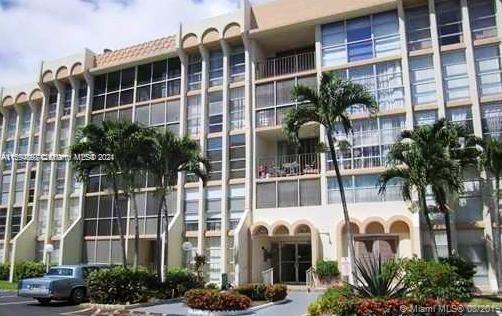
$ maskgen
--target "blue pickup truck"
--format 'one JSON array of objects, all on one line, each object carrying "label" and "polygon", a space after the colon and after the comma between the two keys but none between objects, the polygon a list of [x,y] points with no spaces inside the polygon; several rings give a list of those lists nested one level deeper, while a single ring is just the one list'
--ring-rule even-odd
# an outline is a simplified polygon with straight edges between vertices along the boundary
[{"label": "blue pickup truck", "polygon": [[66,265],[62,266],[51,267],[43,277],[24,279],[19,282],[18,287],[18,296],[34,298],[42,304],[47,304],[52,300],[67,300],[75,304],[79,304],[87,298],[89,294],[86,285],[86,277],[93,271],[104,268],[110,267],[106,265]]}]

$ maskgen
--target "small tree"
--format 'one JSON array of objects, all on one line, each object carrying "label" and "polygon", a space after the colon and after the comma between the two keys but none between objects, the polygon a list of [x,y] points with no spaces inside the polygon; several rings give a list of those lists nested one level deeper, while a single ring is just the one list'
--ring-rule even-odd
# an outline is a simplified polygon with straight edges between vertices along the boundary
[{"label": "small tree", "polygon": [[293,98],[304,102],[288,112],[283,123],[283,129],[285,133],[291,141],[297,144],[299,143],[299,132],[302,126],[310,122],[316,122],[325,127],[331,157],[335,172],[341,199],[345,224],[347,228],[347,235],[349,250],[349,257],[353,271],[355,271],[354,261],[355,257],[354,245],[350,220],[343,183],[338,164],[336,149],[338,144],[335,134],[336,130],[341,127],[346,135],[352,130],[352,123],[349,117],[349,110],[353,107],[359,107],[366,110],[372,115],[377,109],[377,104],[372,94],[363,86],[350,81],[341,79],[330,73],[324,73],[321,78],[319,90],[301,85],[297,86],[293,89]]}]

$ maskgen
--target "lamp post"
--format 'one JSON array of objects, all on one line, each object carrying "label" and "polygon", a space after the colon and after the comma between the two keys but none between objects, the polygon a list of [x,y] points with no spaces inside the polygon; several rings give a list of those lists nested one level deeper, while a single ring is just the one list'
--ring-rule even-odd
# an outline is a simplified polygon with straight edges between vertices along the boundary
[{"label": "lamp post", "polygon": [[50,264],[51,259],[51,255],[54,250],[54,246],[51,244],[46,244],[44,247],[44,251],[45,251],[47,255],[46,260],[46,272],[48,272]]}]

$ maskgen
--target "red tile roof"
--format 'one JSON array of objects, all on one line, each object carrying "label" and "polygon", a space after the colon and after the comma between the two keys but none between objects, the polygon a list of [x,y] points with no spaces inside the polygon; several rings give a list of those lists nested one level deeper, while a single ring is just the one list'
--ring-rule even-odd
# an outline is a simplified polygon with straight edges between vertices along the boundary
[{"label": "red tile roof", "polygon": [[174,50],[176,46],[176,40],[174,35],[172,36],[165,37],[117,50],[96,55],[96,67],[104,67],[118,64],[143,57],[147,57]]}]

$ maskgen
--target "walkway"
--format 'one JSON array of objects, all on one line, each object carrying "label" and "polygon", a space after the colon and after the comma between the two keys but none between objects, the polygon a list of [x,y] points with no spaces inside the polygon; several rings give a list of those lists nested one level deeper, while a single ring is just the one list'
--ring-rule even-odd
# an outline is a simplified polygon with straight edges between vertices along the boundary
[{"label": "walkway", "polygon": [[[322,292],[316,292],[310,293],[293,291],[288,293],[287,302],[259,310],[255,312],[251,312],[245,315],[275,316],[277,315],[298,316],[306,314],[308,305],[318,297]],[[165,304],[135,309],[139,311],[160,314],[167,316],[187,315],[187,307],[182,303],[175,303]]]}]

